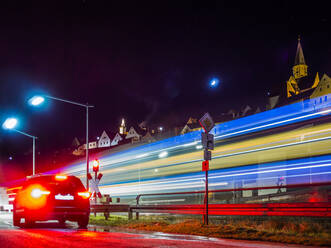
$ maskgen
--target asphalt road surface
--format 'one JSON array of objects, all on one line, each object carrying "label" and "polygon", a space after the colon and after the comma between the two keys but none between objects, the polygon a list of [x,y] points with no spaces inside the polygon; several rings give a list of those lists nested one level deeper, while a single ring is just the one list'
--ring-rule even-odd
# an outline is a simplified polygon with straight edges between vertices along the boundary
[{"label": "asphalt road surface", "polygon": [[298,248],[307,248],[307,246],[291,245],[265,242],[251,241],[245,241],[209,238],[200,236],[182,235],[177,235],[161,233],[152,233],[128,231],[122,231],[91,226],[87,229],[78,229],[77,223],[69,222],[62,226],[55,222],[38,223],[32,228],[19,228],[13,227],[10,214],[0,213],[0,248],[6,248],[33,247],[65,248],[69,247],[74,248],[79,248],[92,247],[96,248],[103,247],[112,247],[116,248],[127,247],[151,247],[170,248],[174,247],[193,248],[199,247],[206,248],[225,247],[230,248],[234,247],[249,248],[255,247],[264,248],[281,248],[285,247]]}]

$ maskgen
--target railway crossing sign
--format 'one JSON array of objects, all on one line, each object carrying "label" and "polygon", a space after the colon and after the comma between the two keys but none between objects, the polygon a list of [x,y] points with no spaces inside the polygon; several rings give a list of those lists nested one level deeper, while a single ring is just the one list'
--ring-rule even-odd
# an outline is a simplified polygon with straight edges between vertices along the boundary
[{"label": "railway crossing sign", "polygon": [[97,197],[101,198],[102,196],[101,194],[98,186],[101,179],[103,175],[100,172],[98,175],[94,180],[89,172],[88,174],[88,179],[90,182],[90,186],[91,192],[95,198]]}]

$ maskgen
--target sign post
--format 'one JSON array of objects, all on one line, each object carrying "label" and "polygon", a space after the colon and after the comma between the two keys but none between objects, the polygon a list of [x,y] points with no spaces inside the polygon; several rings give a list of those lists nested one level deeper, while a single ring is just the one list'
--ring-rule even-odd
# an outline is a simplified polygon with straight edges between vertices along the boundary
[{"label": "sign post", "polygon": [[208,176],[209,164],[209,160],[211,160],[211,151],[209,151],[214,149],[214,135],[209,133],[211,130],[215,125],[213,120],[209,114],[210,113],[206,113],[199,121],[200,124],[204,130],[204,133],[201,133],[201,139],[202,145],[204,149],[204,160],[202,163],[202,171],[205,171],[205,194],[204,201],[205,209],[204,220],[204,224],[208,225]]},{"label": "sign post", "polygon": [[[101,194],[98,186],[101,179],[103,175],[104,174],[100,173],[98,175],[99,167],[99,160],[94,160],[93,163],[93,170],[95,173],[95,178],[93,179],[91,174],[89,172],[88,175],[88,180],[90,180],[91,192],[92,192],[94,197],[95,205],[97,204],[97,197],[101,198],[102,196]],[[94,215],[96,216],[96,209],[95,207]]]}]

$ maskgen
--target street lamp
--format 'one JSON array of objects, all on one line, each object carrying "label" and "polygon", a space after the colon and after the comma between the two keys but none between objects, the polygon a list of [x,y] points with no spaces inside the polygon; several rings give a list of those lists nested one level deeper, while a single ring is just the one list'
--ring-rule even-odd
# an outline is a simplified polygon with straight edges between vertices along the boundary
[{"label": "street lamp", "polygon": [[209,83],[211,88],[216,88],[217,87],[219,83],[219,79],[217,78],[212,78]]},{"label": "street lamp", "polygon": [[94,106],[86,104],[83,104],[67,100],[51,96],[45,95],[39,96],[41,95],[37,96],[34,96],[28,101],[30,105],[35,106],[37,106],[41,104],[45,101],[45,98],[47,98],[63,102],[71,104],[80,106],[85,108],[86,110],[86,187],[88,191],[89,185],[87,174],[89,173],[89,159],[88,152],[89,148],[88,135],[88,112],[89,108],[95,107]]},{"label": "street lamp", "polygon": [[31,138],[32,138],[33,142],[33,170],[32,175],[35,175],[35,141],[37,138],[37,137],[15,129],[18,123],[18,120],[15,118],[7,118],[3,124],[2,127],[5,129],[12,130],[19,133]]}]

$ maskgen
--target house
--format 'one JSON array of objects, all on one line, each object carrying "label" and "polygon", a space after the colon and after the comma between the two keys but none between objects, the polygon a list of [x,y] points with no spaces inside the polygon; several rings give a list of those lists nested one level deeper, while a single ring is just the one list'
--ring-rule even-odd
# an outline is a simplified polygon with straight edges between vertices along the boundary
[{"label": "house", "polygon": [[123,137],[118,133],[116,133],[116,134],[112,140],[111,142],[111,146],[115,146],[119,144],[119,142],[123,140]]},{"label": "house", "polygon": [[70,145],[74,148],[78,148],[80,145],[80,143],[77,137],[75,137],[72,142],[72,145]]},{"label": "house", "polygon": [[141,139],[141,135],[139,134],[138,133],[134,128],[135,127],[131,126],[125,137],[125,139],[131,139],[132,143],[136,143],[140,141]]},{"label": "house", "polygon": [[103,131],[101,136],[98,141],[98,148],[105,147],[110,147],[111,145],[111,141],[109,137],[105,131]]},{"label": "house", "polygon": [[184,134],[190,132],[200,130],[201,128],[200,123],[199,125],[198,120],[197,118],[193,118],[191,116],[181,131],[180,134]]},{"label": "house", "polygon": [[141,142],[145,143],[149,143],[157,141],[156,140],[150,133],[148,130],[144,136],[142,136],[141,141]]}]

